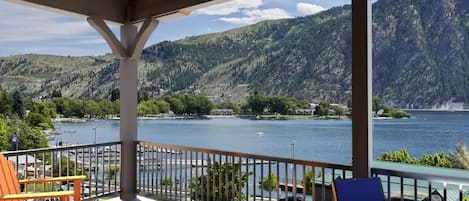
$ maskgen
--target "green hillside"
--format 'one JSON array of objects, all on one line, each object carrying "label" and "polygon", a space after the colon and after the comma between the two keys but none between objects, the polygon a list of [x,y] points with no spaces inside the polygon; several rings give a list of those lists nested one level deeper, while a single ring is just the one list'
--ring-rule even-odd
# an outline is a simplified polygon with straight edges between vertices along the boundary
[{"label": "green hillside", "polygon": [[[218,101],[242,101],[250,91],[258,91],[267,95],[283,95],[315,102],[325,101],[345,104],[351,95],[351,6],[344,6],[330,9],[315,15],[285,20],[266,21],[253,25],[224,32],[191,37],[172,42],[166,41],[150,46],[144,50],[139,68],[139,82],[140,90],[149,92],[153,95],[170,92],[181,91],[201,93],[210,96]],[[373,5],[373,93],[381,98],[386,104],[406,108],[431,108],[450,102],[462,102],[467,106],[469,102],[469,57],[469,4],[463,0],[421,0],[417,1],[395,0],[380,0]],[[109,55],[97,57],[63,57],[36,55],[24,55],[0,58],[1,87],[10,91],[18,89],[35,97],[48,94],[54,89],[61,89],[64,96],[85,97],[102,97],[109,96],[112,89],[118,87],[118,61]]]}]

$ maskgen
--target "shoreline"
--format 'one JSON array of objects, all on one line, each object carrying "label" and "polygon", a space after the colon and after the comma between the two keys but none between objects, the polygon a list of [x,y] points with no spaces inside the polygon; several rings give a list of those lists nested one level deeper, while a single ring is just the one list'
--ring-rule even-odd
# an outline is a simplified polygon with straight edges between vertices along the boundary
[{"label": "shoreline", "polygon": [[[169,116],[147,117],[137,117],[137,120],[202,120],[207,119],[205,120],[214,119],[240,119],[263,120],[337,120],[350,119],[350,117],[344,116],[332,116],[324,117],[326,116],[321,117],[309,115],[300,116],[298,115],[294,115],[290,116],[286,115],[279,116],[271,115],[267,115],[263,116],[263,115],[258,116],[254,115],[205,115],[207,116],[199,117],[175,116]],[[120,120],[120,117],[113,117],[104,119],[88,118],[56,118],[52,119],[52,123],[63,123],[61,122],[70,123],[82,123],[90,121],[115,120]],[[395,119],[390,117],[373,117],[374,120],[382,120]]]},{"label": "shoreline", "polygon": [[[138,120],[184,120],[217,119],[242,119],[265,120],[301,120],[299,119],[307,120],[309,119],[314,120],[330,120],[347,119],[351,118],[347,116],[335,116],[321,117],[310,115],[254,115],[206,115],[201,117],[199,116],[195,117],[191,116],[159,116],[141,117],[137,117]],[[115,116],[111,117],[102,119],[96,118],[56,118],[52,119],[53,123],[65,122],[72,123],[81,123],[89,121],[114,120],[119,120],[120,117]],[[431,109],[401,109],[409,112],[469,112],[469,110],[453,110]],[[373,117],[374,120],[383,120],[396,119],[398,118],[386,117]]]},{"label": "shoreline", "polygon": [[408,111],[416,111],[433,112],[469,112],[469,109],[403,109],[401,110]]}]

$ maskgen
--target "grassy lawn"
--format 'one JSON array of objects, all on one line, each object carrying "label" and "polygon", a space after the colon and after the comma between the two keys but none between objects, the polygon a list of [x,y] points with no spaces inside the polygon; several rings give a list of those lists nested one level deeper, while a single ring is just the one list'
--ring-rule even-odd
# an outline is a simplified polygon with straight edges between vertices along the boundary
[{"label": "grassy lawn", "polygon": [[44,183],[35,184],[37,185],[32,184],[28,184],[26,190],[27,188],[27,192],[43,192],[56,191],[53,189],[56,189],[61,186],[60,185],[59,183],[51,183],[50,182],[43,184]]}]

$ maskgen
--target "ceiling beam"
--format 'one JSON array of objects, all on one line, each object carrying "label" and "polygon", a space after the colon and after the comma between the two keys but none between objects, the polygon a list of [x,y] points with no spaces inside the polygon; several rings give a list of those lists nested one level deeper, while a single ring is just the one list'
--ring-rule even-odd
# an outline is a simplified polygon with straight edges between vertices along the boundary
[{"label": "ceiling beam", "polygon": [[82,16],[80,17],[99,16],[106,21],[115,22],[121,24],[125,23],[127,18],[127,12],[128,0],[7,0],[10,2],[25,5],[55,12],[63,13],[69,15]]},{"label": "ceiling beam", "polygon": [[133,0],[130,7],[131,11],[130,21],[133,23],[142,21],[144,19],[149,16],[157,18],[161,18],[170,15],[185,13],[190,12],[199,8],[207,7],[213,5],[229,1],[230,0]]},{"label": "ceiling beam", "polygon": [[121,24],[128,23],[126,22],[135,23],[143,22],[148,17],[156,18],[159,20],[171,19],[175,17],[185,16],[192,11],[201,8],[229,1],[230,0],[6,0],[14,3],[21,4],[55,12],[84,17],[97,16],[106,21]]}]

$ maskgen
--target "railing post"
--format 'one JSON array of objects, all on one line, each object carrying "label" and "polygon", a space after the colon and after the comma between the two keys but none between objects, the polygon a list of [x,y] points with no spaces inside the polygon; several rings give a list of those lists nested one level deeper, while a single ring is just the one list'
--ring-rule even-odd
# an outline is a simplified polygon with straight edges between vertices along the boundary
[{"label": "railing post", "polygon": [[372,63],[372,56],[371,51],[372,47],[371,34],[371,4],[370,0],[352,0],[352,109],[352,161],[353,177],[369,177],[372,158],[372,153],[373,149],[372,144],[372,122],[371,111],[372,81],[371,77]]}]

